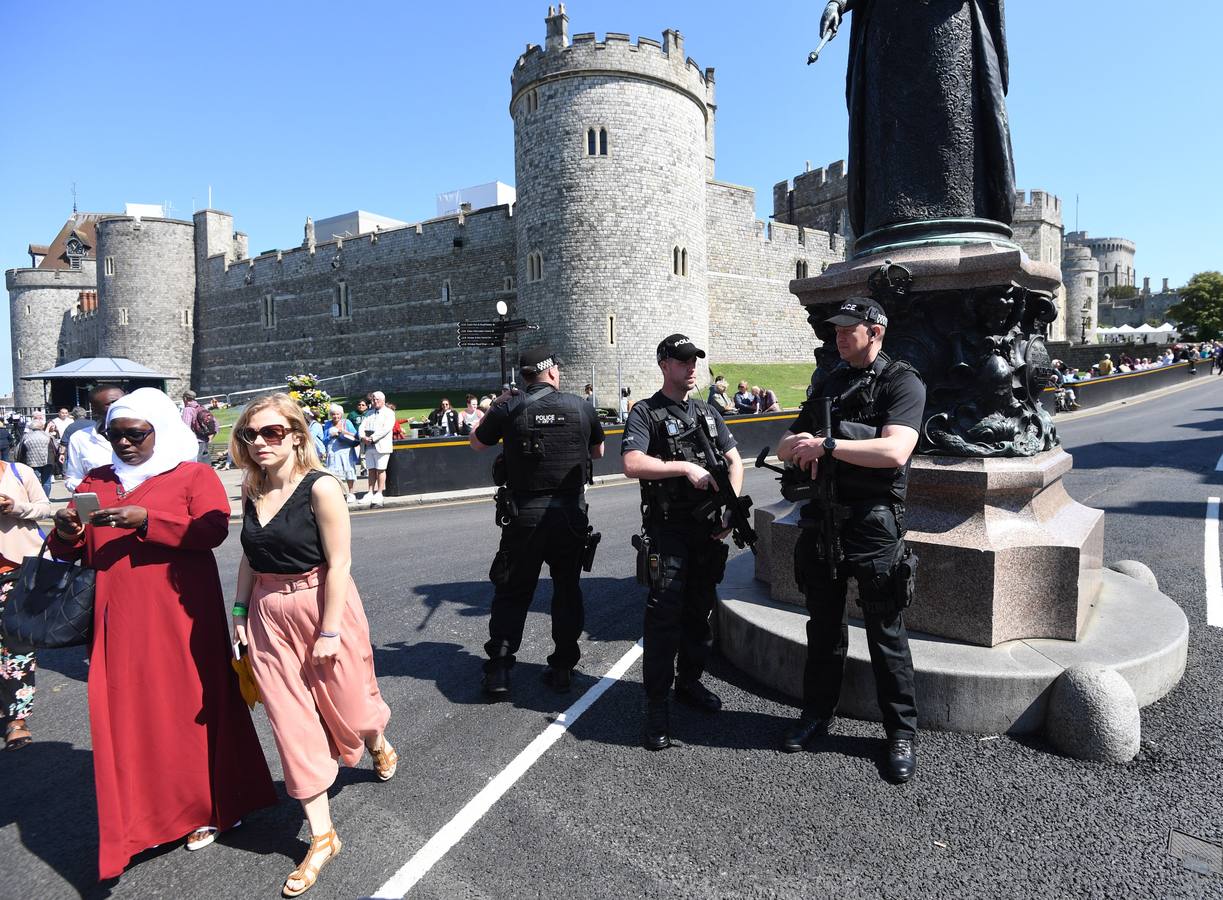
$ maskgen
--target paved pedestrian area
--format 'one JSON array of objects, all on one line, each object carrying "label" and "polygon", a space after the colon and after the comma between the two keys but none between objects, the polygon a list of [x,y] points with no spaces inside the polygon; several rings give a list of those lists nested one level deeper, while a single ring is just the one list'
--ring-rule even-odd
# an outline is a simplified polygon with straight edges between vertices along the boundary
[{"label": "paved pedestrian area", "polygon": [[[491,592],[486,576],[497,535],[490,502],[482,501],[354,514],[354,572],[370,617],[380,684],[394,714],[388,732],[403,760],[395,780],[379,785],[366,763],[344,773],[330,793],[344,852],[325,872],[310,897],[365,897],[415,879],[408,896],[425,898],[628,897],[1223,897],[1223,875],[1193,871],[1167,852],[1170,830],[1223,843],[1223,630],[1207,624],[1208,499],[1223,495],[1223,386],[1206,381],[1157,400],[1058,423],[1076,463],[1066,485],[1079,501],[1106,510],[1105,558],[1146,561],[1191,622],[1187,675],[1171,694],[1143,712],[1143,750],[1130,765],[1102,766],[1057,757],[1037,739],[931,732],[921,736],[918,776],[907,786],[888,785],[879,775],[882,732],[875,723],[839,720],[830,739],[812,752],[786,756],[776,746],[795,709],[717,659],[706,681],[726,702],[716,717],[678,708],[673,729],[682,746],[658,754],[640,749],[640,664],[633,664],[525,770],[511,766],[638,641],[643,595],[631,577],[638,494],[632,484],[606,485],[591,492],[592,520],[605,536],[594,571],[586,577],[587,631],[581,677],[570,696],[558,697],[538,680],[549,647],[546,579],[530,618],[509,704],[486,705],[479,694],[479,665]],[[145,852],[119,881],[95,885],[96,829],[82,654],[76,650],[42,653],[33,747],[0,757],[0,897],[272,897],[307,847],[300,809],[288,800],[255,815],[201,854],[172,845]],[[232,584],[239,549],[236,528],[218,554],[225,584]],[[776,497],[772,477],[752,471],[746,489],[762,504]],[[275,778],[281,774],[265,718],[257,707],[254,715]],[[496,780],[505,791],[484,810],[467,806]],[[443,832],[460,815],[467,831]],[[435,851],[426,868],[419,853]]]}]

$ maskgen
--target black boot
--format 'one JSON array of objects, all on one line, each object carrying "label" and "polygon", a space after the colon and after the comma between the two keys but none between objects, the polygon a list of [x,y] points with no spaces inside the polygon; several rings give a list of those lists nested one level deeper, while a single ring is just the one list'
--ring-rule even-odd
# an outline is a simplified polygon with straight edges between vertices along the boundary
[{"label": "black boot", "polygon": [[676,699],[690,706],[709,713],[718,712],[722,707],[722,703],[719,697],[698,681],[692,681],[684,683],[677,683],[675,691]]},{"label": "black boot", "polygon": [[564,694],[571,690],[573,669],[549,666],[544,669],[542,676],[544,683],[549,685],[558,693]]},{"label": "black boot", "polygon": [[510,682],[509,669],[502,665],[496,665],[486,670],[483,676],[482,685],[484,694],[490,701],[499,701],[508,700],[509,696]]},{"label": "black boot", "polygon": [[911,779],[914,773],[916,764],[915,745],[913,738],[906,737],[902,738],[891,738],[888,742],[887,773],[890,780],[895,783],[904,783]]},{"label": "black boot", "polygon": [[828,734],[833,718],[822,718],[815,716],[803,715],[795,727],[785,735],[782,744],[782,749],[786,752],[794,753],[802,751],[809,742]]},{"label": "black boot", "polygon": [[644,744],[646,748],[654,751],[665,749],[671,746],[671,741],[669,735],[669,703],[667,699],[660,700],[648,700],[647,705]]}]

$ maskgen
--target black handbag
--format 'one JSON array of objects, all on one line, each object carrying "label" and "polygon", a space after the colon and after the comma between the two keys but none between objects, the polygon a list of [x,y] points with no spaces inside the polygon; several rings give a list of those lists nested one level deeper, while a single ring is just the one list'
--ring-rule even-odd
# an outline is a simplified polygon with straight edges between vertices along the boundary
[{"label": "black handbag", "polygon": [[17,569],[3,576],[3,580],[14,583],[5,600],[0,626],[6,641],[15,646],[26,646],[38,649],[53,649],[90,644],[92,632],[95,595],[95,570],[83,566],[44,556],[48,548],[45,539],[37,556],[25,558]]}]

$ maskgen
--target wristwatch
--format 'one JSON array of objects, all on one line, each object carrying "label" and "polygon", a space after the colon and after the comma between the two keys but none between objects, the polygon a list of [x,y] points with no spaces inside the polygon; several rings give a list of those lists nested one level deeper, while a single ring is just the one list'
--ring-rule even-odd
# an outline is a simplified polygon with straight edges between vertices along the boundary
[{"label": "wristwatch", "polygon": [[830,456],[837,447],[837,441],[832,436],[825,438],[823,444],[824,454]]}]

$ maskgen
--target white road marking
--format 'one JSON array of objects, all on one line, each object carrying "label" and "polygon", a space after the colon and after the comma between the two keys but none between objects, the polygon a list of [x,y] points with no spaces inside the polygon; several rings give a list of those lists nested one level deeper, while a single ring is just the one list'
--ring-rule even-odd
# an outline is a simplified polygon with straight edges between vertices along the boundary
[{"label": "white road marking", "polygon": [[1204,561],[1206,588],[1207,624],[1212,626],[1223,627],[1223,569],[1220,562],[1219,535],[1220,497],[1209,497],[1205,522]]},{"label": "white road marking", "polygon": [[531,767],[610,687],[620,680],[642,654],[642,645],[639,640],[618,660],[601,680],[558,717],[474,797],[444,826],[398,871],[370,897],[374,900],[388,900],[404,897],[433,866],[446,855],[491,808]]}]

